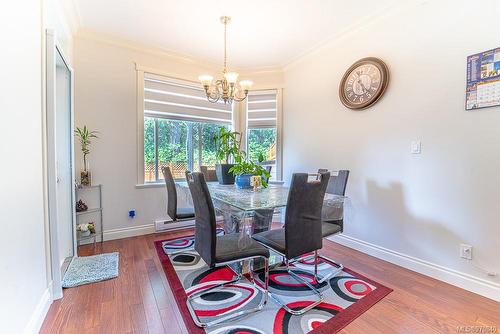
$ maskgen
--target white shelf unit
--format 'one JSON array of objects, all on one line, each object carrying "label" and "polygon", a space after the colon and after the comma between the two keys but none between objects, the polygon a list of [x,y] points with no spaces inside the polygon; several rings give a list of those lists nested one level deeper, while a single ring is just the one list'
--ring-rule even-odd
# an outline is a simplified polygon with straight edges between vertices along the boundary
[{"label": "white shelf unit", "polygon": [[80,186],[82,185],[76,187],[76,201],[81,199],[90,207],[84,211],[76,212],[76,223],[78,224],[83,222],[82,220],[91,215],[92,215],[99,220],[98,224],[94,221],[96,228],[96,233],[93,233],[87,236],[79,236],[77,232],[77,246],[81,245],[83,241],[92,240],[95,246],[98,234],[100,235],[100,239],[101,243],[104,241],[103,236],[103,218],[102,195],[102,184],[87,186]]}]

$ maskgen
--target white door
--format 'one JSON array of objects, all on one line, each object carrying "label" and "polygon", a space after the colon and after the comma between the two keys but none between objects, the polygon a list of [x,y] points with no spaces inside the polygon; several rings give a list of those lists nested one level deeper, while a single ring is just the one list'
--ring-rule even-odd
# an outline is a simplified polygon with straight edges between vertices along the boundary
[{"label": "white door", "polygon": [[54,35],[51,31],[47,31],[46,42],[47,65],[46,69],[47,93],[46,101],[47,105],[47,127],[46,131],[47,137],[47,180],[48,194],[51,264],[51,272],[53,288],[53,298],[57,299],[62,297],[61,281],[65,271],[71,260],[76,254],[76,240],[74,203],[73,138],[73,83],[72,70],[67,63],[63,54],[56,44]]},{"label": "white door", "polygon": [[56,49],[56,106],[55,110],[56,114],[56,158],[57,192],[57,215],[59,250],[59,256],[60,266],[63,272],[74,255],[74,246],[73,233],[74,229],[73,214],[73,186],[72,163],[72,129],[71,96],[71,71],[67,66],[60,52]]}]

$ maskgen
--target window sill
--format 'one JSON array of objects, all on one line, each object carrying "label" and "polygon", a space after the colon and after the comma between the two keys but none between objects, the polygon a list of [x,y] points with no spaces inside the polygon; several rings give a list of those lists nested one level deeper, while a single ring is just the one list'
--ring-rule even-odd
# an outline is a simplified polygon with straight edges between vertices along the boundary
[{"label": "window sill", "polygon": [[135,188],[138,189],[143,189],[156,188],[160,188],[165,187],[165,183],[163,182],[152,183],[154,182],[150,183],[140,184],[135,185]]}]

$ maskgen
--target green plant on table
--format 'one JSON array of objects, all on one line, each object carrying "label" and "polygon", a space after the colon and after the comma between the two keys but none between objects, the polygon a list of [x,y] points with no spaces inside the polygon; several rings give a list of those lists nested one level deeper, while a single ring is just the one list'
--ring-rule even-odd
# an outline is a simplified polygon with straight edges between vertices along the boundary
[{"label": "green plant on table", "polygon": [[[262,186],[266,189],[268,185],[267,181],[272,175],[261,165],[249,160],[245,158],[245,152],[241,152],[235,159],[236,163],[234,166],[229,169],[229,172],[236,176],[244,174],[250,174],[256,176],[261,176]],[[262,155],[259,159],[259,163],[265,160],[263,158]]]},{"label": "green plant on table", "polygon": [[241,144],[241,133],[231,131],[224,127],[221,127],[218,133],[214,136],[214,140],[216,144],[216,157],[221,163],[229,164],[231,157],[236,161],[238,156],[241,154],[240,148]]}]

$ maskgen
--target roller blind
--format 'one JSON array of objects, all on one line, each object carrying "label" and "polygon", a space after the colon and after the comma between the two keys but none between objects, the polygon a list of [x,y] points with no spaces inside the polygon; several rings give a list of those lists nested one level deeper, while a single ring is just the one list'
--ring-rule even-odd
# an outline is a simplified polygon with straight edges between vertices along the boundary
[{"label": "roller blind", "polygon": [[276,101],[277,91],[275,90],[267,90],[265,91],[254,91],[250,92],[247,98],[247,128],[276,127],[277,103]]},{"label": "roller blind", "polygon": [[144,116],[150,117],[163,118],[197,122],[232,123],[232,105],[221,102],[215,103],[208,102],[203,89],[199,84],[144,72]]}]

